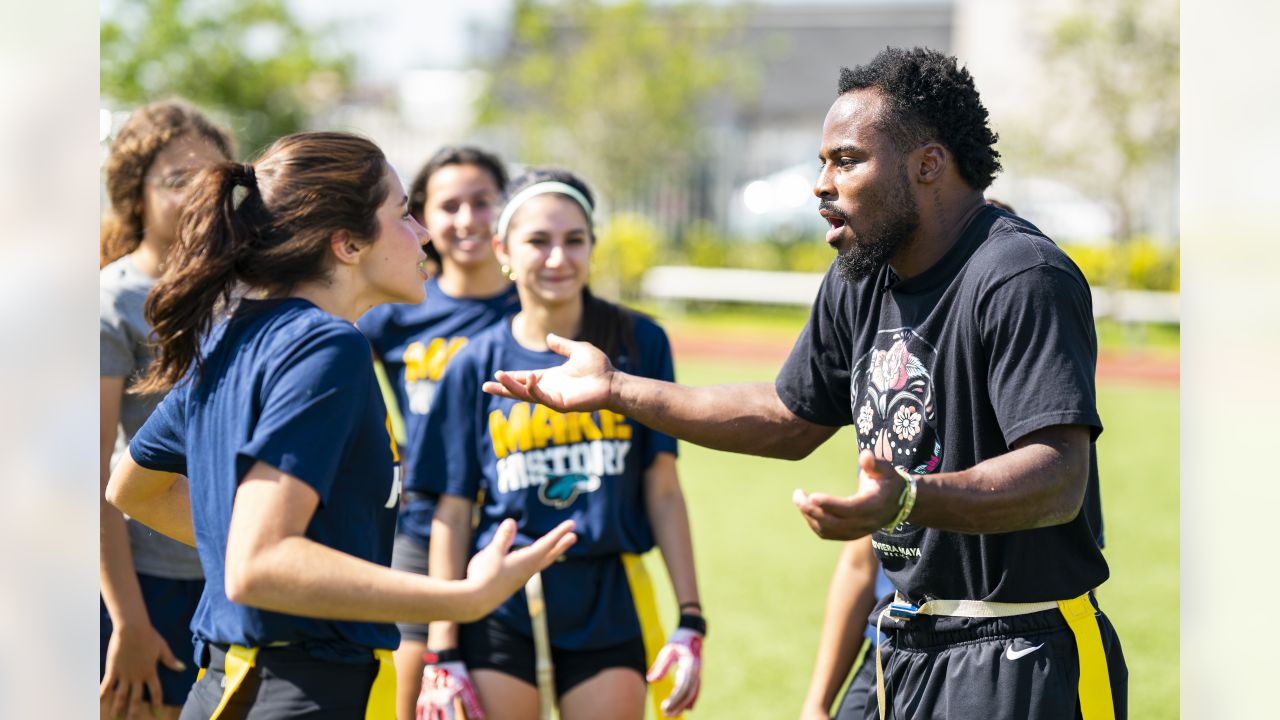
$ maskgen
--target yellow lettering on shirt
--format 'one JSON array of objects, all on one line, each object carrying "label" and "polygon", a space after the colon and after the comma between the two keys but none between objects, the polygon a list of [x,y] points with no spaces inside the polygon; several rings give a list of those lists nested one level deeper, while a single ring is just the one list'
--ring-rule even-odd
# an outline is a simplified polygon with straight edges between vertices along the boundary
[{"label": "yellow lettering on shirt", "polygon": [[598,416],[589,412],[577,412],[561,413],[541,405],[518,402],[507,411],[496,409],[489,414],[489,433],[496,458],[502,459],[513,453],[549,447],[604,440],[630,441],[634,430],[625,416],[606,410],[599,411]]},{"label": "yellow lettering on shirt", "polygon": [[610,439],[629,440],[632,435],[632,429],[625,416],[606,410],[599,411],[600,421],[600,426],[604,439]]},{"label": "yellow lettering on shirt", "polygon": [[405,368],[405,382],[413,382],[425,380],[438,381],[452,358],[469,343],[466,337],[441,338],[437,337],[425,345],[419,341],[412,342],[405,350],[403,357]]},{"label": "yellow lettering on shirt", "polygon": [[500,459],[513,452],[523,452],[533,448],[533,442],[530,418],[530,408],[528,403],[516,403],[511,409],[509,415],[505,417],[500,409],[492,411],[489,418],[490,434],[496,456]]},{"label": "yellow lettering on shirt", "polygon": [[545,448],[554,435],[554,428],[551,421],[551,416],[554,411],[542,405],[536,405],[533,409],[530,421],[530,429],[533,447],[539,449]]}]

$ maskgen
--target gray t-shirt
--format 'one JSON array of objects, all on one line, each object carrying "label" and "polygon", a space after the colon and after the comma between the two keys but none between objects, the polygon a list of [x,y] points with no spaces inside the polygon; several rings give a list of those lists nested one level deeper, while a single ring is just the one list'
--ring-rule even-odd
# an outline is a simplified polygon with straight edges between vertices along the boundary
[{"label": "gray t-shirt", "polygon": [[[155,281],[138,270],[130,257],[125,256],[102,269],[100,273],[100,377],[125,377],[116,444],[111,459],[112,469],[126,450],[130,441],[161,399],[162,395],[140,396],[126,392],[143,374],[152,357],[147,343],[150,331],[144,317],[144,302]],[[125,516],[135,568],[138,573],[170,579],[201,579],[204,575],[195,549],[164,536]]]}]

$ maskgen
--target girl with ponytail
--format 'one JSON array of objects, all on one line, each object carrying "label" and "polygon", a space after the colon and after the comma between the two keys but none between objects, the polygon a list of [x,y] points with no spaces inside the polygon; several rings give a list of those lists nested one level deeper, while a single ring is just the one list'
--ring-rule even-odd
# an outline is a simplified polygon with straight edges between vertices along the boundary
[{"label": "girl with ponytail", "polygon": [[373,372],[369,344],[352,323],[375,304],[422,301],[425,231],[409,213],[403,186],[379,149],[366,139],[342,133],[304,133],[279,139],[252,164],[217,163],[194,177],[167,269],[145,305],[156,339],[156,356],[142,387],[169,392],[133,440],[107,486],[109,501],[155,530],[197,548],[207,580],[193,624],[198,664],[207,670],[189,695],[181,718],[394,717],[394,672],[390,652],[399,642],[394,622],[475,618],[490,610],[573,543],[572,523],[561,524],[529,547],[508,554],[515,526],[501,527],[461,582],[446,583],[388,568],[399,490],[398,458]]},{"label": "girl with ponytail", "polygon": [[[149,327],[143,312],[144,301],[165,266],[175,239],[185,189],[194,173],[209,164],[228,161],[235,151],[228,135],[192,106],[178,100],[145,105],[132,113],[113,140],[105,166],[105,184],[110,205],[101,225],[100,271],[100,488],[104,489],[109,475],[133,436],[161,399],[159,394],[138,393],[138,383],[150,362]],[[100,689],[102,717],[132,716],[145,705],[159,718],[176,718],[195,678],[189,625],[203,586],[203,573],[195,550],[147,529],[107,503],[100,490]]]},{"label": "girl with ponytail", "polygon": [[[646,674],[657,684],[675,669],[676,684],[660,683],[653,694],[656,712],[674,717],[693,706],[700,684],[701,643],[707,629],[701,613],[687,512],[676,469],[675,440],[609,411],[561,414],[542,407],[485,394],[479,388],[498,369],[543,368],[560,357],[546,347],[547,333],[586,339],[607,350],[614,362],[644,376],[671,381],[674,367],[666,334],[650,319],[594,297],[587,287],[594,238],[594,195],[581,179],[563,170],[535,169],[511,182],[494,238],[495,253],[518,288],[521,312],[475,337],[454,357],[440,382],[408,472],[409,482],[439,494],[429,549],[429,574],[444,579],[461,577],[468,557],[489,540],[504,521],[517,520],[517,544],[525,544],[555,524],[572,518],[581,538],[561,562],[548,567],[526,593],[517,594],[481,621],[464,626],[442,621],[431,624],[428,653],[436,661],[427,671],[420,708],[440,710],[456,693],[491,720],[524,719],[545,716],[555,701],[564,720],[604,717],[637,720],[643,717]],[[640,554],[659,546],[679,604],[680,624],[665,642]],[[472,516],[477,503],[479,520],[473,531]]]}]

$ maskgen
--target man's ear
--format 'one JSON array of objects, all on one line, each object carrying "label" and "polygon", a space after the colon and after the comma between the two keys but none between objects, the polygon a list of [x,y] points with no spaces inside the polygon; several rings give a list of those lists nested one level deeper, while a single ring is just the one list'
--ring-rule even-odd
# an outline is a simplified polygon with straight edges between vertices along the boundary
[{"label": "man's ear", "polygon": [[368,245],[358,243],[347,230],[337,230],[331,235],[330,242],[331,249],[336,259],[340,264],[351,265],[357,264],[361,255]]},{"label": "man's ear", "polygon": [[951,161],[951,155],[944,146],[936,142],[929,142],[914,151],[911,156],[912,164],[911,169],[914,170],[915,179],[922,183],[928,184],[940,180]]}]

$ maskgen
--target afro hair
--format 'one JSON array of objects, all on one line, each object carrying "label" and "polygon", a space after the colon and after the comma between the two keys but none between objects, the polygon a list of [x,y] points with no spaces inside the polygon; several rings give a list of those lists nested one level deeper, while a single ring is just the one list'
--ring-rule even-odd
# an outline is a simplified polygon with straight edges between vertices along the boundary
[{"label": "afro hair", "polygon": [[881,52],[867,64],[852,68],[841,68],[837,95],[873,87],[882,94],[888,108],[877,126],[889,134],[898,149],[904,152],[928,141],[936,141],[948,148],[955,158],[960,176],[973,188],[984,191],[1001,169],[999,152],[994,147],[998,136],[988,128],[988,113],[982,104],[971,76],[965,68],[958,66],[955,58],[927,48],[902,49],[889,47]]}]

